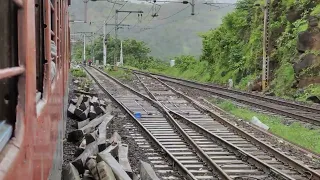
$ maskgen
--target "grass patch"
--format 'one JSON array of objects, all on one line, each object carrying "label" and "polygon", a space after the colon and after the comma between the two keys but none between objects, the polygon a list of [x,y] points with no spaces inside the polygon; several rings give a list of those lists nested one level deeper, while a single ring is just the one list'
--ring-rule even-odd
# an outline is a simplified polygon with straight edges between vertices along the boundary
[{"label": "grass patch", "polygon": [[78,86],[78,89],[81,89],[79,90],[91,87],[93,83],[92,80],[91,80],[87,78],[81,78],[83,77],[77,79],[81,82],[80,83]]},{"label": "grass patch", "polygon": [[320,14],[320,4],[318,4],[313,10],[311,13],[311,15],[315,16]]},{"label": "grass patch", "polygon": [[81,69],[71,69],[71,74],[75,77],[86,77],[86,73]]},{"label": "grass patch", "polygon": [[226,111],[234,115],[239,118],[243,119],[249,122],[254,115],[262,122],[270,127],[269,131],[281,137],[299,145],[317,153],[320,153],[320,130],[311,130],[303,126],[299,123],[294,123],[288,126],[283,124],[281,119],[276,117],[265,115],[267,114],[258,113],[245,108],[238,107],[230,101],[212,99],[211,102],[215,103],[221,108]]},{"label": "grass patch", "polygon": [[131,72],[126,70],[120,69],[114,70],[111,68],[108,67],[103,70],[111,76],[118,79],[125,80],[131,80],[133,79],[132,74]]},{"label": "grass patch", "polygon": [[306,100],[309,96],[314,95],[320,97],[320,85],[318,84],[312,84],[310,85],[306,88],[304,89],[304,93],[299,94],[295,95],[297,96],[296,99],[296,100],[301,101],[306,101]]}]

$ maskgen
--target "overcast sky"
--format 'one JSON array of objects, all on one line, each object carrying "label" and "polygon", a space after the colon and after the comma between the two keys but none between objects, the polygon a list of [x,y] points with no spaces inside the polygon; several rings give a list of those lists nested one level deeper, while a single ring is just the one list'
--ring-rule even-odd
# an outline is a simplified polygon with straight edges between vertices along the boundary
[{"label": "overcast sky", "polygon": [[[238,0],[202,0],[206,2],[223,3],[234,3]],[[139,3],[143,2],[143,0],[129,0],[130,2],[134,2],[134,3],[138,2]],[[176,0],[167,0],[170,1],[178,1]],[[117,0],[120,1],[122,0]],[[196,1],[197,3],[197,0]]]}]

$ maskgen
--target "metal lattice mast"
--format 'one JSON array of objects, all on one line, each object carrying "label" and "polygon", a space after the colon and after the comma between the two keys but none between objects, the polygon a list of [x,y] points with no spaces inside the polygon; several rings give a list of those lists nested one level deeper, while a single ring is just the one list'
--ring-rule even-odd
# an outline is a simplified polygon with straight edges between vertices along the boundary
[{"label": "metal lattice mast", "polygon": [[262,76],[262,89],[264,92],[269,85],[269,28],[270,16],[270,12],[269,14],[270,8],[271,0],[265,0],[264,15],[264,25],[263,44],[263,60],[262,69],[263,67]]}]

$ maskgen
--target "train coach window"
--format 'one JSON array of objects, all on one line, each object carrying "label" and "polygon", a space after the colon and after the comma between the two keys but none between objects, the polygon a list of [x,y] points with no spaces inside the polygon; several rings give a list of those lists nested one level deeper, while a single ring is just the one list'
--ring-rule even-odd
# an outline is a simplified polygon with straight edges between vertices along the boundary
[{"label": "train coach window", "polygon": [[43,11],[44,5],[43,0],[35,0],[35,15],[36,43],[36,68],[37,72],[36,76],[37,80],[37,103],[39,98],[40,100],[41,98],[41,94],[43,93],[44,69],[45,60],[44,41],[44,29],[46,26],[44,22],[44,15]]},{"label": "train coach window", "polygon": [[18,76],[24,72],[24,68],[19,66],[18,59],[18,36],[17,15],[18,7],[11,1],[5,1],[0,3],[0,37],[1,41],[0,46],[0,110],[0,152],[12,135],[16,120],[16,111],[18,92]]},{"label": "train coach window", "polygon": [[[56,65],[56,61],[58,53],[58,48],[56,44],[57,33],[55,27],[55,23],[56,19],[55,16],[56,8],[53,0],[35,0],[36,13],[35,14],[36,22],[37,54],[37,102],[39,102],[42,97],[46,92],[46,91],[50,91],[51,84],[54,80],[56,76],[57,70]],[[50,80],[44,77],[50,75]],[[49,67],[48,64],[50,64],[50,69],[45,67]]]}]

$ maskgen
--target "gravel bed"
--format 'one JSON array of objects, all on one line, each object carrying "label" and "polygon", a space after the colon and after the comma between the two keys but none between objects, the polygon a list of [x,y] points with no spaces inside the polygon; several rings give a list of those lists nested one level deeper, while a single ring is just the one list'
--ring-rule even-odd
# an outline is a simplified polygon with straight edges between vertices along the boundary
[{"label": "gravel bed", "polygon": [[[63,147],[63,166],[61,167],[65,168],[68,164],[70,162],[74,159],[75,159],[74,154],[74,153],[79,145],[71,142],[69,142],[65,139],[64,138]],[[69,86],[68,103],[69,101],[69,100],[76,97],[75,93],[72,91],[75,89],[77,89],[77,84],[76,86],[73,82],[74,80],[71,74],[69,74]],[[68,133],[74,130],[76,130],[76,128],[72,126],[78,121],[72,119],[68,117],[66,123],[66,132],[65,137],[67,138]]]}]

